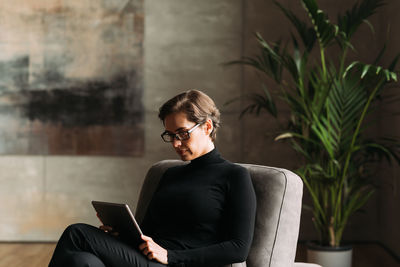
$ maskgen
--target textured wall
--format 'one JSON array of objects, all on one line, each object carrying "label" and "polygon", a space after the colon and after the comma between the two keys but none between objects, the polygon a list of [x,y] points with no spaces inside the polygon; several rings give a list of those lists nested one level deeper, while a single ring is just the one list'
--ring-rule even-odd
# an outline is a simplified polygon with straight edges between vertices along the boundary
[{"label": "textured wall", "polygon": [[[379,176],[381,182],[378,194],[378,222],[379,240],[388,247],[400,258],[400,226],[400,166],[390,166],[383,164],[381,169],[382,171]],[[389,64],[392,58],[400,52],[400,37],[399,33],[400,18],[399,14],[400,8],[400,1],[387,1],[388,5],[383,8],[384,12],[379,15],[380,27],[378,30],[380,40],[387,40],[389,45],[387,51],[388,57],[385,58],[386,63]],[[377,130],[386,135],[400,137],[400,106],[398,101],[390,103],[382,103],[380,110],[380,120],[377,124]],[[393,88],[390,92],[394,98],[400,99],[400,88]],[[390,34],[386,31],[387,26],[391,28]]]}]

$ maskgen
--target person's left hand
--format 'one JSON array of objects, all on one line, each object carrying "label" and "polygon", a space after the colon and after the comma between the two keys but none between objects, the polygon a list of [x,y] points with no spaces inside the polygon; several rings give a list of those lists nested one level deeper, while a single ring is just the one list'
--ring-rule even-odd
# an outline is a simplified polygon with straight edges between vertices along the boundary
[{"label": "person's left hand", "polygon": [[108,233],[114,236],[118,236],[119,234],[118,232],[114,231],[112,227],[111,226],[101,225],[100,224],[99,229],[103,230],[106,233]]},{"label": "person's left hand", "polygon": [[143,243],[139,245],[139,248],[146,257],[150,260],[155,260],[163,264],[168,264],[167,250],[163,248],[160,246],[149,237],[144,235],[140,236],[144,242]]}]

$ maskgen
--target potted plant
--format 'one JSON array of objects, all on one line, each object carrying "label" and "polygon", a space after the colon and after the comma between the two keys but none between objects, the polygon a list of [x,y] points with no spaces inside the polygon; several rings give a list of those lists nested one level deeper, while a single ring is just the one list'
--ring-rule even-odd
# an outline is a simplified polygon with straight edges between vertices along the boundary
[{"label": "potted plant", "polygon": [[[342,235],[350,217],[364,206],[375,190],[371,174],[373,164],[381,160],[400,163],[399,154],[399,141],[393,138],[373,137],[367,135],[369,117],[377,107],[376,101],[381,98],[389,83],[398,82],[395,70],[399,55],[394,58],[389,66],[383,67],[379,63],[385,49],[377,52],[376,58],[372,63],[350,60],[350,54],[354,59],[356,49],[352,42],[352,37],[363,23],[373,27],[367,20],[384,2],[380,0],[363,0],[342,14],[338,14],[336,24],[329,20],[327,14],[319,8],[315,0],[300,0],[309,17],[309,21],[303,21],[294,13],[276,1],[274,2],[295,29],[290,42],[286,43],[280,41],[272,43],[268,42],[257,32],[256,36],[260,50],[257,55],[230,62],[227,64],[243,64],[253,67],[275,82],[276,88],[268,89],[264,85],[262,92],[248,95],[251,103],[242,111],[241,116],[246,113],[259,113],[264,109],[276,118],[278,113],[275,101],[276,96],[280,98],[290,107],[290,117],[287,126],[274,140],[289,139],[293,149],[302,156],[303,163],[297,170],[312,199],[313,222],[319,237],[318,245],[327,247],[331,250],[342,251]],[[317,262],[325,267],[334,266],[346,267],[335,257],[336,265],[324,262]]]}]

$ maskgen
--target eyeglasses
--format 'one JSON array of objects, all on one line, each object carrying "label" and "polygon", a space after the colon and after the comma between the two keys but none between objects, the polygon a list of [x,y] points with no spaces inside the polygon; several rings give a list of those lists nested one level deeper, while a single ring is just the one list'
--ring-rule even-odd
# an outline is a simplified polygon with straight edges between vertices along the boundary
[{"label": "eyeglasses", "polygon": [[200,123],[199,123],[195,125],[195,126],[188,130],[184,131],[180,131],[177,133],[171,133],[166,131],[161,134],[161,138],[162,138],[164,142],[173,142],[174,140],[175,139],[179,141],[181,141],[188,140],[190,137],[190,133],[194,131],[197,127],[201,125]]}]

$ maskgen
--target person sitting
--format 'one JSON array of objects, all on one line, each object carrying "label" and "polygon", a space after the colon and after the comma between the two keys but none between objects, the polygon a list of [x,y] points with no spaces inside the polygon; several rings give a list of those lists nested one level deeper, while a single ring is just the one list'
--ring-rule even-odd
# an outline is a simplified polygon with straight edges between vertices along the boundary
[{"label": "person sitting", "polygon": [[171,143],[173,148],[183,161],[190,161],[188,164],[169,168],[163,175],[151,200],[141,225],[144,235],[141,237],[143,241],[138,247],[122,237],[113,235],[108,226],[96,227],[81,223],[71,225],[65,229],[56,246],[49,267],[76,267],[80,266],[105,267],[122,267],[127,266],[138,267],[147,266],[151,267],[172,266],[218,266],[245,261],[248,255],[253,236],[256,208],[255,192],[248,172],[245,168],[224,159],[215,146],[216,134],[220,124],[220,113],[213,100],[203,92],[196,90],[189,90],[170,99],[160,107],[159,116],[165,129],[161,136],[164,141]]}]

